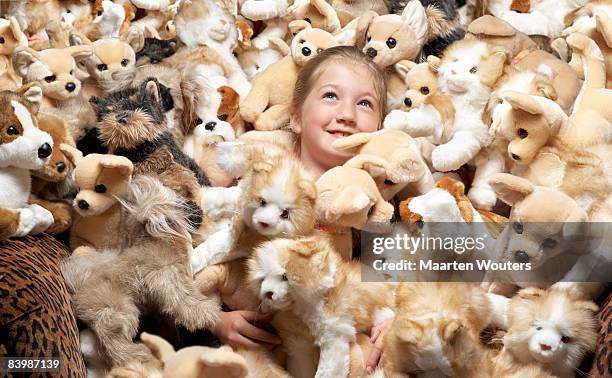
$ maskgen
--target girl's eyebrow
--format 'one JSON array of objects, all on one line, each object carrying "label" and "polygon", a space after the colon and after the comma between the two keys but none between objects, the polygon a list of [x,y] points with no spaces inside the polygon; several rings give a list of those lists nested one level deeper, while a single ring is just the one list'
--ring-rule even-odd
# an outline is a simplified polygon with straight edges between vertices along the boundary
[{"label": "girl's eyebrow", "polygon": [[[365,96],[370,97],[378,102],[378,100],[375,94],[376,93],[369,90],[365,90],[367,91],[362,92],[361,91],[357,97],[363,97]],[[341,86],[331,83],[327,83],[318,88],[321,90],[329,87],[337,90],[342,88]]]}]

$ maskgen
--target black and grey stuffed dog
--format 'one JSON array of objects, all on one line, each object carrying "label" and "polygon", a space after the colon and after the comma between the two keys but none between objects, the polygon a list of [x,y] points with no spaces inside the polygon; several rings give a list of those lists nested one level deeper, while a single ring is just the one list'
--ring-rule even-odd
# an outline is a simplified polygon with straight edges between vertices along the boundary
[{"label": "black and grey stuffed dog", "polygon": [[176,40],[165,40],[154,38],[145,38],[143,48],[136,53],[136,66],[140,66],[148,64],[158,64],[162,62],[162,60],[171,56],[176,52],[177,45]]}]

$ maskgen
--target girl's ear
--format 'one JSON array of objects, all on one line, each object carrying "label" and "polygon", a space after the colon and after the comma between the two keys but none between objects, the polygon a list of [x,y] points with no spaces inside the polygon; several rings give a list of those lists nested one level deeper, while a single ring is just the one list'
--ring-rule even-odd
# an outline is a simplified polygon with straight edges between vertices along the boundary
[{"label": "girl's ear", "polygon": [[297,134],[301,134],[301,117],[300,113],[297,109],[291,108],[290,111],[290,125],[293,132]]}]

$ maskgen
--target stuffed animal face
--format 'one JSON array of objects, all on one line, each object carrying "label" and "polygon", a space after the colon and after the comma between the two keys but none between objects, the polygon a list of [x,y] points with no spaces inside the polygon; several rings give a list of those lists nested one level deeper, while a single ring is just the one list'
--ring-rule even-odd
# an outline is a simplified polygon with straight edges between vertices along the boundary
[{"label": "stuffed animal face", "polygon": [[145,38],[143,48],[136,55],[137,66],[140,66],[150,64],[157,64],[161,63],[163,59],[172,56],[176,51],[176,40],[165,40],[154,38]]},{"label": "stuffed animal face", "polygon": [[444,55],[437,70],[440,88],[446,93],[457,94],[467,94],[471,97],[476,97],[486,103],[488,99],[492,87],[497,79],[501,76],[506,59],[506,55],[502,52],[498,52],[489,48],[485,42],[463,40],[454,43],[445,50]]},{"label": "stuffed animal face", "polygon": [[41,91],[39,87],[32,87],[23,96],[15,93],[6,91],[0,92],[0,128],[0,167],[16,167],[24,169],[40,169],[47,163],[52,152],[53,141],[50,135],[37,127],[36,116],[41,99]]},{"label": "stuffed animal face", "polygon": [[96,41],[92,44],[93,48],[93,55],[86,59],[84,59],[78,64],[85,67],[90,76],[98,83],[110,83],[114,80],[113,75],[118,72],[125,72],[134,69],[136,58],[134,51],[130,45],[117,39],[101,39]]},{"label": "stuffed animal face", "polygon": [[[588,217],[585,211],[569,196],[555,188],[535,186],[528,180],[507,174],[494,174],[489,181],[497,196],[505,202],[512,206],[508,224],[497,241],[498,254],[503,261],[509,261],[519,263],[530,263],[533,270],[543,265],[548,259],[563,253],[589,251],[584,241],[587,234],[586,224]],[[543,281],[551,277],[542,277]]]},{"label": "stuffed animal face", "polygon": [[547,291],[531,288],[520,291],[511,301],[508,316],[508,331],[503,340],[506,348],[523,362],[532,362],[536,361],[548,365],[553,369],[566,370],[570,371],[577,367],[585,353],[593,350],[595,345],[597,324],[594,314],[598,309],[594,302],[574,299],[562,290],[550,289]]},{"label": "stuffed animal face", "polygon": [[335,252],[327,236],[320,233],[311,236],[294,239],[276,239],[264,243],[257,248],[248,262],[249,270],[249,284],[255,289],[261,301],[262,310],[266,311],[275,310],[285,310],[291,308],[295,300],[301,301],[302,298],[313,298],[325,296],[326,292],[333,287],[337,262]]},{"label": "stuffed animal face", "polygon": [[35,81],[39,82],[45,96],[60,101],[75,97],[79,94],[81,87],[81,81],[75,76],[76,70],[76,64],[75,59],[82,59],[92,55],[92,50],[90,46],[74,46],[62,49],[49,49],[38,52],[28,48],[18,48],[15,52],[13,60],[16,71],[24,78],[24,84]]},{"label": "stuffed animal face", "polygon": [[89,154],[76,162],[76,167],[74,171],[75,184],[80,189],[73,202],[73,208],[83,217],[99,215],[105,212],[114,205],[118,204],[117,197],[125,194],[131,177],[133,166],[130,160],[124,157],[111,155]]},{"label": "stuffed animal face", "polygon": [[334,46],[337,44],[333,36],[329,33],[320,29],[315,29],[307,27],[296,34],[291,43],[291,55],[297,65],[301,66],[322,51],[326,49]]},{"label": "stuffed animal face", "polygon": [[375,17],[371,20],[366,33],[365,45],[363,51],[366,55],[381,67],[386,67],[396,63],[403,59],[412,60],[418,55],[424,43],[424,39],[427,32],[427,21],[424,8],[419,1],[412,1],[406,7],[401,16],[397,15],[386,15]]},{"label": "stuffed animal face", "polygon": [[16,46],[20,45],[23,46],[27,46],[27,37],[23,33],[15,19],[9,20],[11,21],[1,18],[0,19],[0,55],[11,56]]},{"label": "stuffed animal face", "polygon": [[404,79],[404,81],[408,88],[404,95],[404,99],[400,110],[407,111],[419,107],[425,103],[425,99],[429,96],[439,92],[437,73],[432,70],[427,63],[416,64],[409,61],[400,62],[395,65],[396,69]]},{"label": "stuffed animal face", "polygon": [[304,168],[299,161],[285,157],[253,163],[252,171],[252,178],[245,194],[245,204],[243,210],[243,218],[247,225],[263,235],[274,235],[290,237],[309,233],[314,229],[315,219],[315,210],[316,188],[312,177]]},{"label": "stuffed animal face", "polygon": [[[71,170],[72,164],[66,155],[58,148],[54,148],[50,157],[44,167],[38,170],[32,171],[32,175],[50,182],[61,182],[66,178]],[[38,116],[38,125],[41,130],[47,132],[53,138],[53,145],[57,147],[62,143],[74,145],[74,142],[69,134],[67,127],[63,120],[52,115],[40,113]]]},{"label": "stuffed animal face", "polygon": [[132,148],[145,141],[154,139],[167,130],[163,111],[162,96],[162,90],[169,91],[166,87],[158,83],[156,79],[151,78],[141,84],[139,88],[133,88],[113,93],[104,98],[91,97],[90,102],[96,111],[98,119],[98,127],[101,139],[110,149],[123,148]]}]

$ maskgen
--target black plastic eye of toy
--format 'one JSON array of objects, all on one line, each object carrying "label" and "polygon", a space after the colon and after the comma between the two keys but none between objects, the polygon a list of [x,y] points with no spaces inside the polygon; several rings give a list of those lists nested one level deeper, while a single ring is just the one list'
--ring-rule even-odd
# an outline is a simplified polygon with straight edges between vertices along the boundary
[{"label": "black plastic eye of toy", "polygon": [[56,80],[56,76],[54,75],[50,75],[46,77],[45,76],[44,80],[49,83],[54,82]]},{"label": "black plastic eye of toy", "polygon": [[389,38],[388,40],[387,38],[386,44],[390,49],[394,48],[396,46],[397,42],[394,38]]},{"label": "black plastic eye of toy", "polygon": [[522,223],[518,222],[514,222],[513,225],[513,227],[517,234],[522,234],[523,232],[523,227]]},{"label": "black plastic eye of toy", "polygon": [[281,214],[281,218],[284,219],[288,219],[289,215],[289,210],[285,209],[284,209]]},{"label": "black plastic eye of toy", "polygon": [[18,135],[19,133],[18,129],[14,126],[13,127],[12,125],[7,128],[7,134],[10,135]]},{"label": "black plastic eye of toy", "polygon": [[519,138],[524,139],[528,136],[528,131],[522,128],[519,128],[518,133]]},{"label": "black plastic eye of toy", "polygon": [[542,243],[542,247],[547,248],[553,248],[557,245],[557,241],[554,239],[550,238],[546,238]]},{"label": "black plastic eye of toy", "polygon": [[430,92],[429,88],[426,86],[420,88],[420,92],[424,95],[428,95]]},{"label": "black plastic eye of toy", "polygon": [[4,37],[0,37],[0,44],[4,44],[5,42],[5,38]]},{"label": "black plastic eye of toy", "polygon": [[103,184],[99,184],[95,186],[94,190],[98,193],[105,193],[107,189],[105,185]]},{"label": "black plastic eye of toy", "polygon": [[129,64],[129,60],[128,59],[124,59],[121,61],[121,65],[124,67],[125,67]]},{"label": "black plastic eye of toy", "polygon": [[469,72],[472,74],[475,74],[477,71],[477,67],[472,67]]},{"label": "black plastic eye of toy", "polygon": [[530,261],[530,257],[529,256],[525,251],[520,250],[515,252],[515,260],[520,263],[527,263]]},{"label": "black plastic eye of toy", "polygon": [[226,121],[228,116],[227,114],[222,114],[218,116],[218,119],[222,121]]},{"label": "black plastic eye of toy", "polygon": [[424,221],[421,219],[420,219],[415,222],[415,223],[419,229],[423,229],[424,225]]},{"label": "black plastic eye of toy", "polygon": [[386,185],[395,185],[395,184],[392,180],[386,179],[384,181],[385,186]]},{"label": "black plastic eye of toy", "polygon": [[106,64],[99,64],[98,66],[97,64],[97,69],[100,71],[104,71],[108,68]]}]

